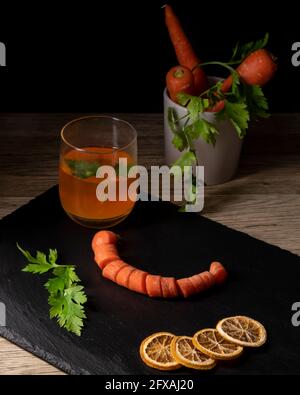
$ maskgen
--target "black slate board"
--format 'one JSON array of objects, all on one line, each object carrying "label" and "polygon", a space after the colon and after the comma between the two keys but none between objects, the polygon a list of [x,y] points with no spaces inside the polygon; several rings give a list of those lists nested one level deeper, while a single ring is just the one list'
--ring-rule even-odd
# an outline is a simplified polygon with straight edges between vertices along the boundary
[{"label": "black slate board", "polygon": [[[178,213],[177,208],[168,203],[158,202],[139,202],[128,219],[114,229],[121,235],[119,250],[124,260],[147,271],[164,275],[185,276],[206,270],[212,260],[221,260],[229,271],[229,279],[225,285],[190,299],[173,301],[153,300],[122,288],[102,278],[99,270],[94,262],[90,244],[94,231],[83,228],[73,223],[64,213],[59,203],[57,188],[56,186],[0,221],[0,301],[6,303],[7,315],[7,326],[0,328],[1,335],[54,365],[72,374],[151,374],[156,373],[141,362],[138,355],[139,341],[153,332],[164,330],[190,335],[200,328],[214,326],[221,317],[239,314],[250,315],[264,323],[268,331],[268,343],[260,349],[247,351],[239,361],[229,366],[221,365],[211,372],[194,374],[300,374],[300,329],[291,325],[291,305],[299,299],[300,257],[230,229],[198,215]],[[29,250],[57,248],[62,262],[76,264],[88,295],[88,321],[81,337],[70,334],[48,318],[47,294],[42,285],[45,280],[40,277],[21,272],[25,262],[15,246],[16,241]],[[183,369],[172,374],[194,373]]]}]

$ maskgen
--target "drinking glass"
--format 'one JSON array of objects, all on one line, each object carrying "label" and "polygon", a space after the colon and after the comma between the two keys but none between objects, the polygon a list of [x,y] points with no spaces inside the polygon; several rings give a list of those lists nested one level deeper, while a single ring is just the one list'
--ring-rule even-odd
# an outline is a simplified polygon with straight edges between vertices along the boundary
[{"label": "drinking glass", "polygon": [[[70,218],[81,225],[94,228],[105,228],[113,226],[125,219],[133,209],[135,201],[127,196],[120,199],[118,194],[121,180],[119,169],[119,158],[124,163],[127,159],[128,169],[137,163],[137,134],[135,128],[126,121],[108,116],[86,116],[72,121],[63,127],[61,134],[61,140],[59,174],[59,190],[60,200],[63,208]],[[116,192],[116,199],[102,199],[97,188],[101,182],[105,179],[104,175],[99,176],[99,170],[103,166],[109,166],[114,170],[115,176],[110,178],[108,182],[115,182]],[[101,188],[104,196],[105,189]]]}]

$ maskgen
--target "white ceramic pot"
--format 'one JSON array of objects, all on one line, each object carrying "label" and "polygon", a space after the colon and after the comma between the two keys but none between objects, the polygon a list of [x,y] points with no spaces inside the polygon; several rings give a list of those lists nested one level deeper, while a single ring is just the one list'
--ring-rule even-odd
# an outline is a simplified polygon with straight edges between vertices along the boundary
[{"label": "white ceramic pot", "polygon": [[[198,164],[204,167],[204,179],[206,185],[214,185],[224,183],[233,178],[237,171],[243,140],[239,138],[235,129],[229,120],[217,121],[214,113],[206,112],[201,116],[214,125],[220,133],[217,137],[215,146],[207,143],[199,138],[194,144],[197,156]],[[172,140],[174,135],[168,124],[168,108],[171,107],[175,109],[178,117],[184,116],[187,112],[186,108],[174,102],[170,99],[166,89],[164,90],[164,130],[165,152],[165,162],[169,167],[178,159],[181,154],[172,144]],[[178,125],[183,126],[185,120],[181,120]],[[210,83],[219,79],[211,77]]]}]

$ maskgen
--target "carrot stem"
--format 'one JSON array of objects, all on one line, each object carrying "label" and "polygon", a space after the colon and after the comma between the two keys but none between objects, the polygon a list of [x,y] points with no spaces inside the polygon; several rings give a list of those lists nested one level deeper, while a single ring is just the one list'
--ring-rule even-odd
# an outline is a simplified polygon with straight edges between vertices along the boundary
[{"label": "carrot stem", "polygon": [[[231,62],[227,63],[216,61],[211,61],[209,62],[200,63],[194,67],[201,67],[211,65],[218,65],[223,67],[226,68],[232,72],[230,73],[234,73],[237,71],[230,66]],[[234,64],[236,63],[231,63]]]}]

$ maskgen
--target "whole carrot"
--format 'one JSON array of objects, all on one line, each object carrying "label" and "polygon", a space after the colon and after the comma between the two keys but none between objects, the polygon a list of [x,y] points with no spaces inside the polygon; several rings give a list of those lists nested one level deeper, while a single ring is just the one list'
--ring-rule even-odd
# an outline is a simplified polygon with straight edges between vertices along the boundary
[{"label": "whole carrot", "polygon": [[183,29],[179,20],[170,5],[165,5],[165,19],[169,34],[174,47],[179,64],[188,68],[193,71],[194,77],[195,95],[199,95],[208,88],[208,81],[206,77],[205,72],[200,68],[196,66],[200,64],[199,59],[195,53],[192,46],[185,33]]},{"label": "whole carrot", "polygon": [[[237,68],[236,70],[240,77],[246,84],[251,85],[256,85],[263,86],[272,78],[275,73],[277,69],[277,65],[274,61],[273,55],[264,49],[260,49],[253,52],[248,56],[245,59]],[[232,76],[230,75],[223,83],[221,90],[224,94],[231,88],[232,82]]]},{"label": "whole carrot", "polygon": [[166,82],[167,88],[169,95],[173,101],[178,102],[177,96],[179,92],[180,93],[194,94],[194,77],[192,72],[187,68],[183,66],[176,66],[171,68],[167,74],[166,78]]},{"label": "whole carrot", "polygon": [[[277,69],[277,64],[275,63],[273,55],[264,49],[258,49],[246,57],[242,63],[238,66],[236,70],[238,74],[242,81],[249,85],[257,85],[262,87],[264,85],[273,77]],[[222,84],[221,90],[224,94],[229,91],[232,85],[232,75],[231,75],[225,79]],[[221,101],[210,110],[213,112],[218,112],[224,107],[224,103]]]}]

